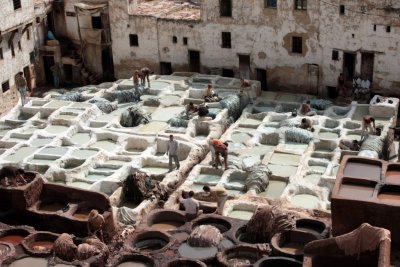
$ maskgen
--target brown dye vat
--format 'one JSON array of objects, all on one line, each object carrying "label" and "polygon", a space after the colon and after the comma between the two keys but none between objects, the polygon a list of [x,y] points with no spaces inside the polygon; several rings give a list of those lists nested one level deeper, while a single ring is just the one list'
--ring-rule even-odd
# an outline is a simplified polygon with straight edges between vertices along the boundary
[{"label": "brown dye vat", "polygon": [[370,198],[372,197],[375,189],[375,184],[373,187],[368,185],[351,183],[345,183],[340,186],[339,192],[339,196],[348,198],[357,199],[364,198],[362,199]]},{"label": "brown dye vat", "polygon": [[395,205],[400,205],[400,186],[390,185],[384,185],[380,190],[377,197],[382,202]]},{"label": "brown dye vat", "polygon": [[0,237],[0,242],[6,242],[11,244],[15,246],[19,245],[24,238],[24,236],[18,235],[8,235]]},{"label": "brown dye vat", "polygon": [[385,181],[388,183],[400,184],[400,171],[387,171],[385,177]]},{"label": "brown dye vat", "polygon": [[164,222],[152,224],[151,227],[153,230],[162,231],[167,231],[174,230],[182,226],[182,224],[181,222],[171,221],[164,221]]},{"label": "brown dye vat", "polygon": [[61,203],[55,202],[53,203],[41,203],[39,209],[40,211],[49,212],[56,212],[63,209],[66,205]]},{"label": "brown dye vat", "polygon": [[54,243],[55,242],[47,241],[35,241],[37,242],[32,242],[29,246],[32,250],[37,251],[41,251],[42,248],[46,248],[44,249],[48,251],[52,250]]},{"label": "brown dye vat", "polygon": [[304,244],[297,243],[291,242],[286,244],[285,244],[280,247],[282,251],[283,251],[288,254],[295,254],[293,255],[299,254],[303,254],[304,252]]},{"label": "brown dye vat", "polygon": [[304,218],[296,220],[296,230],[298,230],[308,232],[317,236],[322,236],[324,237],[329,234],[329,230],[327,226],[324,222],[318,220],[306,218]]},{"label": "brown dye vat", "polygon": [[347,163],[344,170],[344,176],[350,177],[363,178],[373,180],[380,180],[381,174],[381,168],[380,166],[367,163],[357,162],[347,162]]},{"label": "brown dye vat", "polygon": [[77,219],[83,220],[87,220],[88,218],[88,214],[89,216],[90,211],[85,212],[79,211],[81,212],[77,212],[73,214],[73,217]]}]

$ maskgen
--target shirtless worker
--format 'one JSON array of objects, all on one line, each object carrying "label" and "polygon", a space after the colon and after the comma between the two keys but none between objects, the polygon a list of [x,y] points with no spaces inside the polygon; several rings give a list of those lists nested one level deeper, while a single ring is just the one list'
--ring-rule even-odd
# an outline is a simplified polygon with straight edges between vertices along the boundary
[{"label": "shirtless worker", "polygon": [[186,113],[187,119],[190,119],[190,115],[195,113],[198,112],[198,106],[196,105],[192,102],[190,102],[186,107]]},{"label": "shirtless worker", "polygon": [[312,126],[312,121],[310,119],[304,118],[301,121],[301,125],[300,123],[299,128],[307,130],[311,130],[309,131],[314,132],[314,128]]},{"label": "shirtless worker", "polygon": [[215,213],[221,215],[222,215],[224,206],[226,201],[228,197],[228,194],[225,188],[223,187],[216,187],[218,186],[212,187],[207,186],[207,185],[203,187],[203,190],[206,197],[215,198],[217,199],[217,208]]},{"label": "shirtless worker", "polygon": [[0,171],[0,184],[3,186],[7,186],[6,179],[7,177],[8,185],[15,186],[17,186],[18,181],[24,185],[28,183],[26,181],[23,177],[24,172],[25,173],[23,169],[19,169],[15,167],[9,166],[4,166]]},{"label": "shirtless worker", "polygon": [[363,140],[369,133],[374,134],[376,133],[375,119],[371,116],[369,115],[365,115],[364,117],[363,115],[362,126],[362,133],[361,140]]},{"label": "shirtless worker", "polygon": [[149,69],[150,68],[145,67],[141,69],[140,72],[141,83],[144,87],[145,86],[145,82],[147,77],[148,86],[150,87],[150,83],[149,78],[150,74],[151,74],[155,73]]},{"label": "shirtless worker", "polygon": [[339,148],[343,150],[359,151],[360,149],[360,143],[356,140],[341,139],[339,143]]},{"label": "shirtless worker", "polygon": [[220,153],[224,160],[225,170],[229,169],[228,168],[227,160],[228,154],[228,143],[223,141],[223,140],[218,139],[214,139],[210,142],[212,142],[213,150],[211,150],[212,153],[215,152],[215,158],[214,167],[218,169],[218,165],[221,164],[220,157]]}]

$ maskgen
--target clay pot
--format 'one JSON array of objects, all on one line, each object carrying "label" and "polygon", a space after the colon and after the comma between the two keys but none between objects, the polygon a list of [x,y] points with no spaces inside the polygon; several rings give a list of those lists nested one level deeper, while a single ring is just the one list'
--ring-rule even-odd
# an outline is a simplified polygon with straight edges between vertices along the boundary
[{"label": "clay pot", "polygon": [[26,237],[21,243],[25,250],[30,254],[36,256],[48,256],[53,250],[53,246],[55,241],[59,236],[60,235],[49,232],[36,232]]},{"label": "clay pot", "polygon": [[289,257],[297,259],[302,260],[304,255],[304,246],[308,243],[315,240],[319,239],[319,236],[311,233],[300,231],[295,230],[291,230],[283,233],[278,233],[274,235],[271,239],[271,244],[274,254],[281,256]]}]

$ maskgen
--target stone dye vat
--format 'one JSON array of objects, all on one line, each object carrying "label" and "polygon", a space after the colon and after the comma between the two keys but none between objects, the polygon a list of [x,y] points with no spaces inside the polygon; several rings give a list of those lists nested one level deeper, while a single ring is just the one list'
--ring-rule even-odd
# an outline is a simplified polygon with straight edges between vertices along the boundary
[{"label": "stone dye vat", "polygon": [[217,254],[217,259],[221,266],[229,267],[234,266],[245,266],[253,264],[259,260],[266,253],[261,250],[249,245],[238,245]]},{"label": "stone dye vat", "polygon": [[304,254],[304,246],[308,243],[317,239],[319,237],[309,232],[295,231],[297,230],[292,230],[287,232],[277,234],[272,237],[271,241],[271,245],[276,255],[280,255],[297,259],[302,259]]},{"label": "stone dye vat", "polygon": [[152,230],[163,231],[168,231],[175,230],[180,227],[184,225],[186,223],[186,219],[184,214],[178,211],[170,210],[156,210],[149,215],[146,220],[147,220],[147,224]]},{"label": "stone dye vat", "polygon": [[[392,234],[392,239],[394,243],[400,243],[400,231],[397,226],[400,221],[396,216],[383,216],[380,214],[398,214],[400,207],[400,186],[391,182],[393,171],[397,166],[395,167],[384,161],[368,159],[355,156],[345,156],[342,161],[332,193],[332,201],[331,205],[332,211],[332,229],[334,235],[342,235],[355,229],[361,224],[366,222],[372,225],[388,229]],[[362,175],[358,172],[348,172],[348,164],[351,166],[355,164],[363,164],[364,169],[369,170],[366,174],[365,170],[361,170]],[[348,207],[352,206],[352,216],[348,217]],[[389,176],[389,180],[385,179]]]}]

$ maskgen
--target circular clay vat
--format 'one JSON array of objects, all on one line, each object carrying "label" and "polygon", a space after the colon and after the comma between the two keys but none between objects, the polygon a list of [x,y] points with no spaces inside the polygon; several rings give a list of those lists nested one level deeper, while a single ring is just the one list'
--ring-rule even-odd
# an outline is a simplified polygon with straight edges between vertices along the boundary
[{"label": "circular clay vat", "polygon": [[123,256],[116,261],[112,266],[121,267],[153,267],[154,265],[154,260],[149,257],[139,254],[134,254],[132,255],[127,255]]},{"label": "circular clay vat", "polygon": [[24,238],[30,234],[30,232],[24,229],[20,229],[16,228],[17,229],[11,229],[0,232],[0,242],[5,242],[13,245],[16,246],[20,244]]},{"label": "circular clay vat", "polygon": [[304,219],[300,219],[296,220],[296,230],[308,232],[317,235],[322,235],[320,236],[325,237],[329,234],[329,230],[325,223],[321,221],[313,219],[303,218]]},{"label": "circular clay vat", "polygon": [[302,267],[302,262],[298,261],[297,260],[285,257],[267,257],[260,259],[256,264],[255,262],[254,267]]},{"label": "circular clay vat", "polygon": [[170,241],[170,237],[164,233],[163,232],[155,231],[149,231],[138,234],[134,239],[133,242],[133,247],[137,249],[141,252],[152,252],[160,250],[167,246]]},{"label": "circular clay vat", "polygon": [[47,259],[43,258],[33,257],[24,257],[26,258],[19,259],[13,262],[8,266],[11,267],[46,267],[48,266],[48,262]]},{"label": "circular clay vat", "polygon": [[245,243],[254,244],[256,243],[248,239],[246,232],[247,225],[246,225],[239,227],[235,234],[235,237],[237,241]]},{"label": "circular clay vat", "polygon": [[8,258],[13,257],[15,253],[15,249],[13,244],[8,243],[4,242],[0,242],[0,262],[2,262]]},{"label": "circular clay vat", "polygon": [[217,254],[217,258],[219,263],[223,266],[229,267],[234,266],[247,266],[253,264],[263,257],[260,252],[256,247],[247,245],[240,245],[233,247]]},{"label": "circular clay vat", "polygon": [[152,229],[158,231],[168,231],[175,230],[185,224],[186,220],[185,216],[181,213],[175,211],[169,210],[162,210],[157,212],[150,215],[147,221],[147,225]]},{"label": "circular clay vat", "polygon": [[275,254],[293,258],[298,259],[302,259],[304,255],[304,247],[306,244],[319,238],[317,235],[307,232],[292,230],[287,232],[275,234],[271,239],[271,245]]},{"label": "circular clay vat", "polygon": [[186,241],[179,246],[178,251],[180,256],[186,258],[196,260],[201,260],[208,261],[213,259],[217,253],[218,252],[218,248],[214,246],[208,247],[194,247],[190,246]]},{"label": "circular clay vat", "polygon": [[207,217],[209,218],[205,218],[199,219],[193,223],[192,228],[193,229],[198,226],[203,225],[211,225],[215,227],[222,233],[224,233],[231,229],[231,224],[227,221],[221,218],[211,217]]},{"label": "circular clay vat", "polygon": [[177,259],[177,260],[172,261],[168,263],[167,267],[205,267],[208,266],[204,263],[200,261],[196,260],[181,259]]},{"label": "circular clay vat", "polygon": [[55,241],[59,236],[60,235],[48,232],[36,232],[26,237],[21,243],[25,250],[30,254],[38,256],[45,256],[49,255],[53,248],[54,243]]}]

